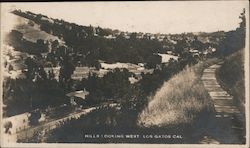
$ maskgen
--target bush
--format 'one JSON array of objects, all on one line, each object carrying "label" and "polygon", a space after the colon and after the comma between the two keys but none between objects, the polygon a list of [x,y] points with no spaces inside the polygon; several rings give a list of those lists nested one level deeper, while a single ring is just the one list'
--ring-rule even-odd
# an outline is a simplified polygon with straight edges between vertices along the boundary
[{"label": "bush", "polygon": [[243,59],[244,54],[244,50],[243,49],[233,54],[227,58],[220,68],[217,73],[217,76],[221,83],[224,88],[229,91],[229,92],[235,99],[243,104],[245,103],[245,96],[244,71],[244,57]]}]

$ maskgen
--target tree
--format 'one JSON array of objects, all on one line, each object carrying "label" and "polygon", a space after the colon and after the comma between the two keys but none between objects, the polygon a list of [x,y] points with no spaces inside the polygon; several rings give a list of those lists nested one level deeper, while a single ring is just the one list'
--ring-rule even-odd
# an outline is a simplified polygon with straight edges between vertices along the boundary
[{"label": "tree", "polygon": [[245,8],[244,8],[242,13],[241,14],[239,18],[241,19],[240,25],[238,31],[239,29],[239,32],[241,40],[241,43],[242,49],[245,45],[246,31],[246,19],[245,12]]},{"label": "tree", "polygon": [[138,33],[135,32],[131,33],[130,38],[130,40],[136,40],[137,36],[137,34]]},{"label": "tree", "polygon": [[73,73],[75,69],[75,67],[72,61],[68,55],[66,55],[63,60],[62,63],[60,70],[59,78],[59,82],[60,82],[62,86],[67,86],[65,87],[69,88],[71,87],[67,85],[69,84],[67,84],[71,78],[71,76]]},{"label": "tree", "polygon": [[98,71],[101,67],[101,63],[100,65],[99,61],[95,60],[94,65],[94,66]]},{"label": "tree", "polygon": [[27,72],[25,73],[27,78],[29,79],[33,79],[35,76],[35,72],[37,68],[38,67],[36,63],[32,58],[28,57],[25,61],[25,63],[27,66]]},{"label": "tree", "polygon": [[54,49],[58,48],[59,44],[58,40],[54,40],[52,43],[52,45],[51,45],[53,50],[56,50]]},{"label": "tree", "polygon": [[245,47],[246,28],[246,22],[245,13],[245,9],[243,9],[243,11],[239,17],[241,20],[241,21],[238,28],[235,29],[237,30],[230,31],[225,33],[225,37],[220,43],[218,47],[217,54],[217,55],[221,56],[225,56],[230,54],[236,51]]},{"label": "tree", "polygon": [[157,64],[160,64],[161,62],[161,57],[158,55],[151,55],[146,59],[147,67],[151,68],[155,68]]},{"label": "tree", "polygon": [[181,55],[184,50],[184,48],[188,47],[187,46],[187,43],[185,39],[183,38],[180,40],[178,40],[176,45],[175,46],[175,52],[180,55]]},{"label": "tree", "polygon": [[12,123],[13,122],[9,121],[4,124],[5,132],[5,133],[9,133],[10,132],[9,129],[12,128]]},{"label": "tree", "polygon": [[204,46],[206,46],[200,41],[199,41],[197,36],[195,36],[194,39],[191,44],[192,47],[200,51],[203,51],[204,50]]},{"label": "tree", "polygon": [[245,9],[244,7],[243,11],[239,17],[241,20],[240,24],[240,28],[244,29],[245,31],[246,27],[246,18],[245,13]]},{"label": "tree", "polygon": [[41,30],[42,30],[48,33],[51,33],[52,24],[48,23],[50,22],[44,21],[46,22],[42,22],[40,26]]},{"label": "tree", "polygon": [[29,119],[29,125],[37,125],[39,122],[40,117],[41,119],[41,113],[38,111],[33,111],[35,112],[31,112],[31,113],[28,119]]}]

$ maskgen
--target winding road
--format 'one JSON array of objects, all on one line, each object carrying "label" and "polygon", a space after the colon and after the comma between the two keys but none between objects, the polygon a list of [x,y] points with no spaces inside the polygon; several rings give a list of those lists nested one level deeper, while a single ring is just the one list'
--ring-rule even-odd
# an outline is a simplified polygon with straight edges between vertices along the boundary
[{"label": "winding road", "polygon": [[203,83],[205,88],[208,92],[213,102],[214,108],[214,113],[210,120],[210,125],[207,130],[206,133],[201,140],[200,143],[209,143],[236,144],[241,144],[245,142],[245,116],[239,109],[235,102],[234,98],[228,92],[223,89],[219,83],[216,78],[216,70],[220,68],[222,63],[218,63],[211,66],[205,69],[203,73],[202,80]]}]

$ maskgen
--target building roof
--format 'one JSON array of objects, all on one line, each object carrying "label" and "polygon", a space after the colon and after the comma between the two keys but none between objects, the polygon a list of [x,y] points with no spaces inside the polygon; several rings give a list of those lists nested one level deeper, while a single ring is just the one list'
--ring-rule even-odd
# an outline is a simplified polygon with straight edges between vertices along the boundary
[{"label": "building roof", "polygon": [[67,94],[66,95],[66,96],[71,97],[76,97],[80,98],[85,99],[85,96],[89,94],[89,92],[85,90],[80,90],[82,91],[77,91],[71,92]]}]

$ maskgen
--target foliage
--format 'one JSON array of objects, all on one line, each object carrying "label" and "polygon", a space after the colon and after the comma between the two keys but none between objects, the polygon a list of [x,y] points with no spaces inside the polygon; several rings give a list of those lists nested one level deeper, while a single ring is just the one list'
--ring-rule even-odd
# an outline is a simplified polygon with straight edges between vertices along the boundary
[{"label": "foliage", "polygon": [[35,82],[31,81],[27,79],[17,79],[15,80],[7,78],[4,80],[3,95],[3,103],[7,106],[6,108],[6,112],[3,116],[10,116],[30,111],[38,108],[39,109],[44,109],[48,107],[49,106],[53,107],[62,104],[70,102],[65,98],[65,93],[61,87],[60,89],[58,82],[55,80],[51,80],[47,79],[43,80],[38,80]]},{"label": "foliage", "polygon": [[8,35],[6,41],[6,43],[14,47],[15,49],[19,51],[24,52],[31,54],[40,55],[40,54],[48,51],[48,45],[44,42],[45,41],[40,39],[35,43],[28,41],[27,40],[23,38],[23,34],[19,32],[16,30],[12,30]]},{"label": "foliage", "polygon": [[62,65],[60,69],[59,79],[59,83],[65,88],[69,88],[67,89],[71,88],[67,85],[70,80],[71,80],[71,76],[73,73],[75,69],[75,67],[73,63],[72,62],[71,58],[68,56],[64,56],[63,60],[62,61]]},{"label": "foliage", "polygon": [[239,18],[241,19],[240,25],[236,30],[230,31],[225,34],[225,37],[223,41],[221,42],[220,43],[218,49],[217,54],[221,56],[226,56],[245,47],[246,28],[246,22],[245,13],[245,9],[244,9]]},{"label": "foliage", "polygon": [[4,124],[5,131],[3,132],[7,133],[11,132],[8,130],[13,127],[11,126],[13,126],[11,121],[9,121]]},{"label": "foliage", "polygon": [[[50,134],[47,135],[48,139],[47,138],[47,142],[80,142],[84,140],[82,136],[85,134],[93,133],[98,134],[109,134],[120,133],[125,134],[127,131],[130,135],[133,128],[134,129],[136,125],[136,124],[132,122],[136,120],[130,120],[132,114],[125,113],[122,111],[114,107],[101,107],[98,111],[90,112],[89,114],[82,116],[78,119],[73,119],[65,123],[61,128],[53,130]],[[67,133],[71,133],[70,135]],[[132,118],[136,118],[136,115],[135,117]],[[104,139],[103,137],[102,140]]]},{"label": "foliage", "polygon": [[[117,39],[107,39],[103,36],[108,35],[112,35],[108,29],[103,29],[99,27],[85,26],[80,26],[76,24],[66,22],[62,20],[52,19],[55,23],[51,23],[48,21],[40,19],[43,17],[49,19],[51,19],[47,17],[42,15],[36,15],[32,16],[33,14],[29,12],[25,13],[23,12],[15,11],[12,13],[22,16],[31,20],[36,23],[41,25],[40,29],[47,32],[64,39],[64,40],[69,47],[74,49],[73,59],[78,59],[78,55],[84,56],[84,59],[80,61],[82,65],[93,65],[99,59],[107,61],[109,63],[119,62],[140,63],[149,63],[149,67],[153,67],[161,62],[159,57],[152,55],[162,48],[161,43],[156,40],[151,40],[146,38],[142,39],[136,39],[136,33],[132,33],[130,39],[126,39],[123,35],[118,36]],[[96,37],[95,33],[98,35]]]},{"label": "foliage", "polygon": [[245,83],[244,68],[244,56],[243,58],[244,53],[244,49],[241,50],[229,56],[222,65],[220,69],[218,70],[217,74],[219,79],[222,84],[229,92],[229,93],[233,95],[234,97],[238,102],[239,103],[244,104],[245,102],[245,86],[244,81]]},{"label": "foliage", "polygon": [[40,122],[38,121],[41,117],[41,113],[38,111],[34,111],[36,112],[31,112],[31,115],[29,117],[29,125],[32,125],[30,126],[35,125],[36,125]]},{"label": "foliage", "polygon": [[126,69],[116,69],[112,72],[109,72],[102,78],[97,77],[95,74],[91,75],[91,73],[88,78],[89,79],[83,79],[78,89],[82,89],[86,88],[86,90],[90,92],[90,94],[87,98],[90,100],[87,100],[93,103],[106,101],[111,100],[112,100],[116,102],[122,102],[128,99],[129,99],[130,96],[128,96],[132,89],[132,87],[128,79],[131,75],[131,73]]}]

